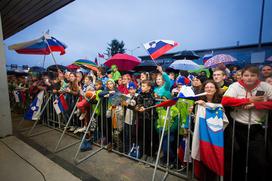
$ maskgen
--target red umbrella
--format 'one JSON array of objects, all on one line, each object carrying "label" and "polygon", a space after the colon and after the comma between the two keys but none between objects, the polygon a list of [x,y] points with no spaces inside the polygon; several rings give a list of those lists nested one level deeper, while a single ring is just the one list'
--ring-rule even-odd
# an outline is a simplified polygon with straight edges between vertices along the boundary
[{"label": "red umbrella", "polygon": [[133,68],[141,63],[136,57],[126,54],[123,54],[119,53],[112,57],[104,63],[106,66],[111,67],[112,65],[116,65],[120,71],[125,71],[132,70]]},{"label": "red umbrella", "polygon": [[81,67],[73,64],[71,64],[67,66],[66,67],[71,70],[76,70],[80,68]]}]

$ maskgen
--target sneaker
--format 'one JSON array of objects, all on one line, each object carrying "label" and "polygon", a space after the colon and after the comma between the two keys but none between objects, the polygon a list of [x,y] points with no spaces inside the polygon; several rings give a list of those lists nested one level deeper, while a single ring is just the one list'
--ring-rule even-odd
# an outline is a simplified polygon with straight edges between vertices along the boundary
[{"label": "sneaker", "polygon": [[87,113],[82,113],[79,118],[79,120],[83,120],[85,118],[86,114]]},{"label": "sneaker", "polygon": [[85,126],[81,128],[77,128],[74,132],[76,134],[78,132],[83,132],[87,129],[86,128]]},{"label": "sneaker", "polygon": [[76,127],[75,126],[71,126],[69,130],[67,130],[71,132],[75,131]]}]

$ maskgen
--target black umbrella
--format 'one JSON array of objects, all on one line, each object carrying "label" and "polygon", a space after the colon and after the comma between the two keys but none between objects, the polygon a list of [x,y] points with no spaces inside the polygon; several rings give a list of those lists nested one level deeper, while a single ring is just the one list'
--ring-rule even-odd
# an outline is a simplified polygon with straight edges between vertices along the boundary
[{"label": "black umbrella", "polygon": [[47,71],[50,71],[57,72],[59,68],[63,73],[66,69],[67,71],[67,67],[62,65],[52,65],[48,67],[47,66]]},{"label": "black umbrella", "polygon": [[189,50],[186,50],[179,52],[174,55],[173,58],[176,59],[185,59],[192,60],[200,58],[201,57],[194,52],[194,51]]},{"label": "black umbrella", "polygon": [[150,71],[156,71],[156,69],[157,65],[151,60],[146,60],[142,62],[141,63],[141,64],[133,68],[135,69],[132,69],[139,72]]}]

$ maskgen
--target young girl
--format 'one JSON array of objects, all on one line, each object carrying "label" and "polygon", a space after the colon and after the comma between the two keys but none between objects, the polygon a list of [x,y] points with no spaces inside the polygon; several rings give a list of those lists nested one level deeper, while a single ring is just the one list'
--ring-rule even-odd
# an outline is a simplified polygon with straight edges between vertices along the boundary
[{"label": "young girl", "polygon": [[155,99],[156,98],[161,98],[165,97],[166,99],[170,99],[171,97],[170,88],[171,90],[171,82],[169,76],[164,72],[163,71],[161,66],[159,66],[158,65],[157,70],[161,73],[157,74],[156,81],[156,85],[157,85],[154,90]]}]

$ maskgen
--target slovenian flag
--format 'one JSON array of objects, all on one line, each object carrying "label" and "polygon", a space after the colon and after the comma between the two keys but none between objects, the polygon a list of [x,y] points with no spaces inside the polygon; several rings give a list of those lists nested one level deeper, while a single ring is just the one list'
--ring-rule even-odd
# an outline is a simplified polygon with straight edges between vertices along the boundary
[{"label": "slovenian flag", "polygon": [[11,50],[15,50],[17,53],[24,54],[36,54],[47,55],[51,53],[52,52],[60,52],[60,56],[61,55],[65,54],[65,50],[67,47],[66,45],[55,38],[51,36],[46,33],[44,36],[34,40],[20,43],[9,46],[10,51]]},{"label": "slovenian flag", "polygon": [[24,118],[26,120],[38,120],[40,118],[40,114],[41,108],[43,103],[44,91],[40,91],[36,97],[30,105],[28,111],[25,113]]},{"label": "slovenian flag", "polygon": [[176,42],[171,40],[155,40],[148,42],[143,44],[143,45],[150,55],[150,56],[153,60],[159,57],[165,53],[178,45],[180,45]]},{"label": "slovenian flag", "polygon": [[16,103],[25,103],[26,99],[26,98],[23,92],[19,90],[15,90],[14,92],[13,90],[13,93],[15,100]]},{"label": "slovenian flag", "polygon": [[54,101],[53,106],[57,114],[61,114],[60,113],[68,110],[68,105],[63,94],[62,94],[58,97],[59,98]]},{"label": "slovenian flag", "polygon": [[210,54],[205,54],[202,59],[203,60],[203,64],[205,64],[207,60],[213,57],[213,52]]},{"label": "slovenian flag", "polygon": [[209,168],[217,174],[217,175],[222,176],[224,175],[224,123],[228,123],[227,119],[223,111],[223,108],[221,104],[206,103],[206,107],[198,105],[197,110],[193,140],[192,145],[192,151],[191,155],[193,159],[203,162]]}]

